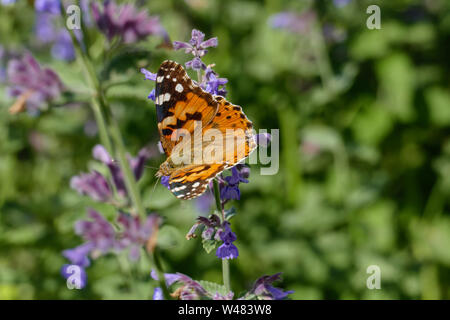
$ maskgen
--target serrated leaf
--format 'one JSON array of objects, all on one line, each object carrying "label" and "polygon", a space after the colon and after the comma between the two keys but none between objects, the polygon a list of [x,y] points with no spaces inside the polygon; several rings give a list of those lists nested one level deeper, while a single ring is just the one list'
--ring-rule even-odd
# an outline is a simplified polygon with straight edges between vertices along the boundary
[{"label": "serrated leaf", "polygon": [[204,239],[202,242],[203,247],[208,254],[212,252],[216,247],[218,243],[218,241],[210,239]]},{"label": "serrated leaf", "polygon": [[205,290],[213,296],[217,293],[224,296],[228,294],[228,292],[224,285],[222,285],[207,281],[201,280],[197,282],[199,282]]}]

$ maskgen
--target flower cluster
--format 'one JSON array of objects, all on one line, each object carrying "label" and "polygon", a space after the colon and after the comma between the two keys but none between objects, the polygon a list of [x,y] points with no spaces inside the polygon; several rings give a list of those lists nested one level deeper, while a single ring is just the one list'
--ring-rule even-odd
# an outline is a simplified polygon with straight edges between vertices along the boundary
[{"label": "flower cluster", "polygon": [[[105,219],[100,213],[92,209],[88,209],[88,213],[90,220],[82,220],[75,223],[75,233],[81,236],[85,241],[83,244],[72,249],[63,250],[63,256],[68,259],[70,263],[63,266],[61,270],[62,275],[66,278],[71,275],[67,271],[68,266],[73,265],[79,266],[85,274],[85,268],[90,265],[90,261],[89,257],[96,258],[109,252],[117,253],[127,249],[129,252],[129,259],[135,261],[139,259],[141,246],[147,246],[150,250],[149,246],[154,241],[153,237],[161,222],[161,218],[155,214],[150,214],[144,222],[137,217],[120,212],[117,221],[117,225],[121,228],[117,231],[110,222]],[[87,281],[83,281],[83,288]]]},{"label": "flower cluster", "polygon": [[198,221],[194,224],[186,236],[187,240],[196,237],[195,233],[198,228],[202,227],[203,231],[201,235],[203,242],[212,243],[213,247],[220,243],[222,244],[216,249],[216,256],[220,259],[233,259],[237,258],[239,254],[238,249],[233,243],[237,238],[235,233],[231,230],[229,221],[225,221],[221,222],[221,219],[215,214],[213,214],[208,218],[201,216],[197,218]]},{"label": "flower cluster", "polygon": [[[167,287],[177,284],[180,286],[171,294],[172,297],[181,300],[198,300],[202,299],[213,300],[232,300],[235,294],[231,291],[225,294],[210,290],[199,282],[181,273],[166,273],[164,276]],[[293,293],[293,291],[284,291],[281,289],[273,286],[272,283],[281,279],[281,272],[270,276],[264,276],[256,280],[251,290],[241,296],[238,300],[282,300],[286,299],[288,295]],[[163,297],[161,288],[157,287],[154,292],[153,299],[162,301]],[[155,280],[159,280],[156,273],[153,269],[150,276]]]},{"label": "flower cluster", "polygon": [[44,107],[44,103],[50,102],[59,97],[64,87],[58,75],[52,70],[48,68],[42,68],[37,61],[33,58],[31,54],[27,53],[21,58],[13,58],[8,62],[7,71],[7,75],[8,91],[11,96],[18,98],[15,104],[10,108],[10,112],[14,114],[25,110],[26,108],[30,113],[35,113]]},{"label": "flower cluster", "polygon": [[[113,201],[113,188],[115,188],[119,196],[124,197],[128,196],[122,172],[118,164],[112,158],[106,149],[101,145],[96,145],[93,149],[93,157],[102,162],[108,167],[112,178],[112,183],[107,180],[102,174],[97,171],[93,171],[89,173],[83,173],[77,176],[72,177],[70,184],[72,188],[76,190],[81,194],[91,197],[93,200],[101,202],[109,202]],[[133,158],[129,156],[128,159],[130,166],[134,174],[135,179],[139,180],[142,176],[146,161],[150,158],[152,154],[148,148],[144,148],[139,151],[137,156]]]},{"label": "flower cluster", "polygon": [[117,5],[112,1],[104,1],[103,10],[101,10],[98,4],[94,2],[91,6],[93,17],[98,27],[111,42],[115,37],[127,44],[136,42],[145,38],[150,35],[157,35],[166,37],[167,35],[164,29],[161,25],[158,17],[148,15],[146,11],[139,11],[131,4]]}]

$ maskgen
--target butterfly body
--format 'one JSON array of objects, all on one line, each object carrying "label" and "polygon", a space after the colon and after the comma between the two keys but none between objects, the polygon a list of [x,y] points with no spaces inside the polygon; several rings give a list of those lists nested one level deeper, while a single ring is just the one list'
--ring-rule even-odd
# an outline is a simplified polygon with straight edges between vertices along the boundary
[{"label": "butterfly body", "polygon": [[189,78],[182,66],[176,62],[167,60],[162,63],[156,77],[155,99],[158,127],[161,143],[168,158],[160,166],[157,176],[169,176],[169,183],[170,191],[179,199],[192,199],[202,194],[207,188],[210,181],[224,170],[233,166],[245,159],[256,147],[251,121],[244,114],[241,107],[230,103],[224,98],[220,96],[214,96],[206,92]]}]

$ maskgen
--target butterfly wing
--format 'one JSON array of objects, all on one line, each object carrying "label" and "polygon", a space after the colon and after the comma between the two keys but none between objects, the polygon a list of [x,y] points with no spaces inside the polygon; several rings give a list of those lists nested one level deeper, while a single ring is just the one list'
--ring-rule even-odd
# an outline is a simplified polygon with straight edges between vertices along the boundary
[{"label": "butterfly wing", "polygon": [[173,148],[177,143],[176,139],[171,139],[175,130],[183,128],[191,134],[194,130],[195,121],[201,121],[203,127],[210,122],[216,113],[218,106],[217,101],[209,94],[204,91],[190,79],[181,65],[173,61],[165,60],[161,65],[158,71],[156,79],[155,96],[156,111],[161,143],[166,155],[170,156]]},{"label": "butterfly wing", "polygon": [[218,110],[211,122],[204,128],[203,133],[205,136],[208,130],[215,129],[220,131],[222,135],[222,139],[212,141],[209,145],[207,141],[203,143],[203,148],[214,147],[222,148],[223,149],[221,162],[226,163],[226,168],[232,167],[249,156],[252,151],[257,147],[254,136],[252,123],[247,117],[240,106],[234,105],[229,102],[224,98],[220,96],[216,96],[215,98],[218,103]]},{"label": "butterfly wing", "polygon": [[212,164],[208,165],[191,165],[178,169],[171,174],[169,181],[170,190],[177,198],[187,200],[195,198],[199,196],[205,192],[208,186],[210,181],[225,169],[226,164]]}]

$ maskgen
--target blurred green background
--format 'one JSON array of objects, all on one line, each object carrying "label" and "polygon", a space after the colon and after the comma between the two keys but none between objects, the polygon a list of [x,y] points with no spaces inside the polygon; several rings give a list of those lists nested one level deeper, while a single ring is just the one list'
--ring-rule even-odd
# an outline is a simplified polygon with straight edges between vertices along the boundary
[{"label": "blurred green background", "polygon": [[[450,293],[450,58],[450,2],[445,0],[323,1],[152,0],[134,2],[160,18],[172,40],[188,41],[192,27],[219,38],[219,46],[210,50],[203,61],[216,64],[215,70],[228,80],[229,100],[242,106],[256,128],[280,128],[280,170],[276,175],[260,176],[258,165],[253,165],[249,184],[241,185],[242,199],[231,204],[239,211],[232,222],[241,256],[231,262],[232,289],[237,293],[251,287],[253,281],[264,274],[283,272],[282,288],[294,290],[293,299],[450,299]],[[31,1],[19,1],[14,6],[0,6],[0,44],[10,52],[20,54],[28,50],[44,65],[52,67],[76,94],[70,104],[52,108],[34,117],[26,114],[10,115],[7,109],[14,101],[5,94],[5,82],[0,84],[0,299],[71,299],[150,298],[156,283],[149,278],[150,264],[144,260],[135,265],[127,265],[125,260],[111,255],[99,258],[88,269],[88,286],[82,290],[68,290],[59,270],[65,262],[60,251],[82,244],[73,229],[74,222],[86,217],[86,207],[93,207],[112,218],[115,214],[112,208],[79,195],[69,187],[70,177],[99,165],[92,160],[91,149],[99,141],[94,129],[91,109],[83,101],[86,88],[79,64],[52,59],[49,47],[36,41],[34,33],[35,14]],[[190,57],[158,46],[160,41],[150,38],[123,52],[108,66],[97,65],[104,75],[125,83],[109,90],[108,96],[118,117],[129,152],[135,154],[144,145],[155,145],[158,140],[154,104],[146,98],[153,86],[138,70],[143,66],[155,72],[162,61],[169,58],[184,64]],[[183,272],[195,279],[221,282],[221,263],[214,255],[205,253],[198,239],[188,241],[183,238],[198,214],[194,201],[181,202],[160,185],[154,189],[154,169],[148,168],[140,184],[146,208],[165,216],[167,226],[162,234],[166,249],[162,252],[166,272]],[[308,30],[298,33],[272,28],[269,17],[283,11],[295,12],[307,20]],[[375,3],[381,7],[381,30],[370,30],[366,27],[367,7]],[[367,268],[370,264],[381,267],[381,290],[370,290],[366,288]],[[104,37],[92,28],[92,56],[98,56],[104,45]],[[165,157],[159,156],[151,159],[148,166],[158,167]],[[0,68],[5,68],[7,60],[3,59]]]}]

